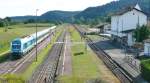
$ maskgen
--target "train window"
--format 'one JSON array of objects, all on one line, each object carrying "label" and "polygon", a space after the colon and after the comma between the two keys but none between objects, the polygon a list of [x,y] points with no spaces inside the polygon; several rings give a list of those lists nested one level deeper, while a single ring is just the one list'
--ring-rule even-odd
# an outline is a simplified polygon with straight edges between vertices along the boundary
[{"label": "train window", "polygon": [[31,46],[34,42],[34,39],[33,39],[29,42],[31,42]]},{"label": "train window", "polygon": [[30,41],[29,42],[28,46],[32,45],[32,40]]},{"label": "train window", "polygon": [[13,47],[11,48],[16,49],[16,46],[14,45],[11,46]]},{"label": "train window", "polygon": [[12,48],[15,49],[20,49],[22,47],[19,45],[12,45]]},{"label": "train window", "polygon": [[23,47],[25,49],[28,47],[26,42]]},{"label": "train window", "polygon": [[33,39],[33,44],[35,41],[35,39]]},{"label": "train window", "polygon": [[27,43],[27,47],[30,46],[31,42],[32,41],[28,41]]},{"label": "train window", "polygon": [[21,47],[21,42],[19,41],[13,41],[12,44],[12,49],[20,49]]},{"label": "train window", "polygon": [[16,45],[16,48],[19,49],[22,47],[20,45]]},{"label": "train window", "polygon": [[13,41],[12,44],[20,44],[22,42],[18,41]]},{"label": "train window", "polygon": [[34,43],[34,39],[32,39],[31,42],[32,45]]}]

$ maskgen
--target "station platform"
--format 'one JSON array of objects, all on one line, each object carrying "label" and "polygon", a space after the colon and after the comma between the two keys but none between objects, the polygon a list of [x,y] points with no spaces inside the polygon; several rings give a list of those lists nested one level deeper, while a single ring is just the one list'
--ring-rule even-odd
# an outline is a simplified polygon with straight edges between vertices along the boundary
[{"label": "station platform", "polygon": [[135,55],[130,53],[126,53],[125,50],[124,50],[120,48],[119,48],[113,44],[111,42],[109,39],[101,39],[98,41],[94,41],[94,42],[96,45],[97,46],[102,49],[115,61],[127,72],[134,78],[135,78],[136,83],[149,83],[147,82],[141,77],[141,73],[140,70],[141,70],[140,66],[140,62],[139,60],[134,58]]}]

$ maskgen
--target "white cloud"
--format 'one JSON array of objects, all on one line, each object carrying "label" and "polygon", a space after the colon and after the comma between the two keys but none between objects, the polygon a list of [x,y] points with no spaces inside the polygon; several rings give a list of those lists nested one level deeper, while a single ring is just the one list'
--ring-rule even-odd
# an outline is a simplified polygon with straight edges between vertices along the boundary
[{"label": "white cloud", "polygon": [[0,17],[10,16],[14,16],[29,15],[34,15],[35,13],[35,11],[38,7],[39,11],[38,13],[39,15],[41,14],[48,11],[53,10],[60,10],[71,11],[75,11],[82,10],[88,7],[101,5],[107,3],[111,1],[114,1],[112,0],[1,0],[0,3],[0,8],[1,14],[0,12]]}]

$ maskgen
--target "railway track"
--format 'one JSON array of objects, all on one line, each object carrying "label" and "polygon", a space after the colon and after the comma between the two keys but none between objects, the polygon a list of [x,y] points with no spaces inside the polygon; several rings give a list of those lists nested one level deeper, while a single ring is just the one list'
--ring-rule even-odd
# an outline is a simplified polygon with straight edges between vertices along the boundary
[{"label": "railway track", "polygon": [[[0,64],[0,74],[3,75],[11,73],[15,73],[24,66],[26,66],[24,65],[28,63],[26,62],[33,62],[35,58],[35,52],[36,54],[35,49],[34,47],[29,53],[26,54],[28,55],[26,55],[20,59],[14,61],[10,61],[8,60],[7,62],[3,63]],[[39,53],[41,49],[42,50],[45,46],[46,47],[49,42],[50,42],[50,38],[51,34],[49,36],[40,43],[38,45],[38,51]],[[10,53],[9,55],[11,56]]]},{"label": "railway track", "polygon": [[29,81],[29,83],[54,83],[55,79],[55,77],[58,65],[60,55],[61,55],[63,47],[63,43],[59,43],[60,42],[64,42],[64,38],[66,33],[65,30],[59,37],[57,40],[58,43],[57,43],[53,45],[52,49],[50,50],[46,59],[40,67],[39,65],[39,67],[34,73],[32,77]]},{"label": "railway track", "polygon": [[106,65],[114,74],[121,82],[122,83],[134,83],[134,78],[128,73],[115,61],[105,52],[101,49],[96,46],[90,38],[88,38],[85,34],[84,36],[85,32],[85,31],[75,25],[73,25],[78,32],[80,33],[81,37],[83,37],[86,41],[87,43],[91,48],[98,56],[102,61],[103,59],[103,61]]}]

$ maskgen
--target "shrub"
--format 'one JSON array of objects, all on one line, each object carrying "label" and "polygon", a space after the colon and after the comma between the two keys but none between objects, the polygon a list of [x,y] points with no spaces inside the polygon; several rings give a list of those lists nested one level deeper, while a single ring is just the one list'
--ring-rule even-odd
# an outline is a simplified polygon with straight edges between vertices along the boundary
[{"label": "shrub", "polygon": [[143,25],[144,26],[138,27],[137,28],[134,33],[134,37],[136,38],[136,42],[143,42],[143,40],[147,39],[149,37],[150,33],[150,32],[147,26]]},{"label": "shrub", "polygon": [[150,60],[146,60],[141,62],[141,67],[142,77],[148,81],[149,83],[150,81]]}]

